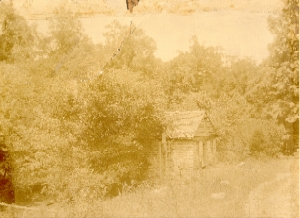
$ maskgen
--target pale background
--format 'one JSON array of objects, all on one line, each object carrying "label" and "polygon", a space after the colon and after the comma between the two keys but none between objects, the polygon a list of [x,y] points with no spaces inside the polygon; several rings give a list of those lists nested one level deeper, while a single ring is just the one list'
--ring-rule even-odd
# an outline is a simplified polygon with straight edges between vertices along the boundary
[{"label": "pale background", "polygon": [[201,44],[207,46],[219,46],[223,48],[225,53],[241,57],[247,56],[259,63],[268,56],[268,44],[272,43],[273,37],[268,29],[267,18],[270,16],[275,16],[280,10],[282,3],[280,0],[202,0],[183,0],[179,1],[173,0],[140,0],[139,5],[135,7],[132,14],[126,11],[126,0],[56,0],[52,1],[48,0],[14,0],[14,3],[20,13],[28,19],[32,23],[36,22],[38,26],[38,30],[43,33],[47,33],[48,24],[47,17],[51,16],[53,9],[61,4],[66,5],[69,9],[80,13],[82,23],[85,31],[92,39],[96,43],[103,42],[104,38],[102,34],[105,32],[105,26],[110,23],[113,19],[117,19],[123,24],[129,25],[131,21],[145,31],[145,33],[154,39],[157,45],[157,49],[155,55],[165,61],[170,60],[178,54],[177,51],[184,51],[188,50],[190,44],[190,40],[193,35],[197,36]]}]

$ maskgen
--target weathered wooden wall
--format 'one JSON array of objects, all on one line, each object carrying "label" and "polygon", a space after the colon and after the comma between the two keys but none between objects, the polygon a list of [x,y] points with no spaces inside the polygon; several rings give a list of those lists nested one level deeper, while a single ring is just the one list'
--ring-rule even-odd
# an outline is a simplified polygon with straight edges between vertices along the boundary
[{"label": "weathered wooden wall", "polygon": [[170,140],[163,144],[159,141],[152,151],[148,154],[150,165],[151,163],[150,170],[155,176],[160,177],[167,174],[179,174],[185,171],[192,171],[197,170],[210,165],[213,163],[216,150],[216,145],[215,140],[210,139],[201,141],[192,140]]},{"label": "weathered wooden wall", "polygon": [[170,142],[170,152],[169,165],[172,170],[172,167],[175,171],[180,170],[189,169],[193,169],[194,167],[194,147],[196,143],[195,141],[187,140],[175,140],[177,141]]}]

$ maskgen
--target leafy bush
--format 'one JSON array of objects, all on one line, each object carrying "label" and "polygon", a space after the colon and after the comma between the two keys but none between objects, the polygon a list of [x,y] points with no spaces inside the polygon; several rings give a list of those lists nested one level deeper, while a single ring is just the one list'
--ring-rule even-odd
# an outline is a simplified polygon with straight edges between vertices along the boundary
[{"label": "leafy bush", "polygon": [[267,120],[263,121],[260,120],[259,122],[256,122],[256,128],[253,132],[252,130],[251,136],[248,143],[249,149],[249,150],[253,156],[258,156],[262,154],[269,156],[276,156],[282,151],[284,143],[284,138],[286,137],[286,133],[284,128],[282,125],[278,125],[275,121],[271,120]]},{"label": "leafy bush", "polygon": [[13,203],[15,202],[14,189],[13,185],[11,180],[9,179],[3,178],[5,179],[0,179],[0,202]]},{"label": "leafy bush", "polygon": [[252,137],[250,143],[250,151],[252,154],[257,153],[263,152],[266,148],[266,144],[265,137],[262,131],[260,130],[256,130],[252,135]]},{"label": "leafy bush", "polygon": [[15,202],[14,187],[12,181],[11,170],[11,159],[8,152],[7,153],[7,148],[2,140],[1,142],[0,140],[0,202],[12,203]]}]

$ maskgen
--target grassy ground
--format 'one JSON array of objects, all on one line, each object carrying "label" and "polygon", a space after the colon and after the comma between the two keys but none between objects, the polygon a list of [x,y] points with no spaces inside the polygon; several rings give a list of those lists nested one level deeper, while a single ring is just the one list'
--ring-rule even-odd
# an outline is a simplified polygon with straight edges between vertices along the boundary
[{"label": "grassy ground", "polygon": [[[251,192],[261,184],[274,180],[278,175],[286,173],[294,172],[293,180],[290,184],[291,191],[297,193],[298,175],[298,159],[282,159],[261,161],[248,159],[243,166],[231,165],[219,165],[213,168],[203,170],[196,173],[190,177],[171,179],[162,182],[155,185],[147,183],[132,191],[107,201],[87,202],[77,202],[67,205],[54,205],[47,207],[40,208],[40,211],[20,211],[15,210],[7,214],[10,218],[13,212],[15,217],[124,217],[247,217],[245,206]],[[53,210],[56,212],[48,212],[45,210]],[[272,193],[272,190],[267,191]]]},{"label": "grassy ground", "polygon": [[[216,168],[207,169],[200,172],[192,179],[185,179],[169,181],[163,186],[155,189],[145,189],[138,190],[134,193],[127,195],[121,196],[110,201],[102,203],[103,214],[113,217],[206,217],[246,217],[244,204],[248,199],[250,191],[263,182],[269,181],[275,178],[277,174],[289,172],[292,160],[271,160],[264,162],[249,160],[243,167],[231,166],[220,166]],[[223,199],[217,199],[222,197],[222,193],[226,194]],[[216,195],[216,199],[211,197]]]}]

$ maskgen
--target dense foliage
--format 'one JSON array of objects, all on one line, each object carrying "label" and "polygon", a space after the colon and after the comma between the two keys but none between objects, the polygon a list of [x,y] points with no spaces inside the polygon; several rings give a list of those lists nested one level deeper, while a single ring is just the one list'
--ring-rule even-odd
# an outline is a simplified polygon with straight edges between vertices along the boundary
[{"label": "dense foliage", "polygon": [[13,203],[15,202],[14,189],[12,181],[12,176],[11,172],[12,172],[11,162],[12,162],[9,156],[8,150],[4,143],[4,140],[3,135],[1,132],[0,139],[0,201],[2,202]]},{"label": "dense foliage", "polygon": [[273,17],[269,19],[269,26],[271,31],[275,36],[274,42],[269,46],[270,56],[262,65],[260,69],[261,79],[257,83],[257,84],[249,94],[249,100],[264,117],[272,118],[284,125],[289,135],[286,140],[285,152],[294,152],[298,145],[299,141],[298,137],[299,133],[299,29],[298,25],[299,15],[299,2],[296,0],[286,0],[285,5],[279,17]]},{"label": "dense foliage", "polygon": [[293,9],[299,4],[295,1],[287,1],[286,6],[279,17],[270,20],[270,29],[276,35],[274,43],[270,47],[270,58],[258,66],[248,58],[240,59],[224,55],[220,48],[201,46],[196,37],[192,37],[189,51],[181,53],[171,61],[165,63],[153,56],[156,48],[155,42],[140,29],[134,26],[123,26],[116,21],[112,22],[104,35],[106,40],[104,44],[95,44],[84,34],[80,21],[70,12],[60,8],[55,11],[56,15],[50,21],[49,36],[38,35],[35,28],[28,25],[25,19],[18,15],[10,4],[0,3],[0,11],[4,18],[1,22],[0,45],[0,131],[7,135],[6,144],[12,161],[14,186],[17,191],[16,197],[19,201],[44,197],[54,198],[59,201],[84,201],[116,195],[126,186],[133,186],[148,177],[148,164],[147,155],[156,140],[160,140],[164,124],[163,113],[167,110],[192,110],[205,109],[213,122],[219,136],[219,151],[256,155],[262,153],[273,156],[294,151],[298,148],[298,57],[298,32],[292,31],[298,28],[294,21],[298,18],[298,11]]}]

